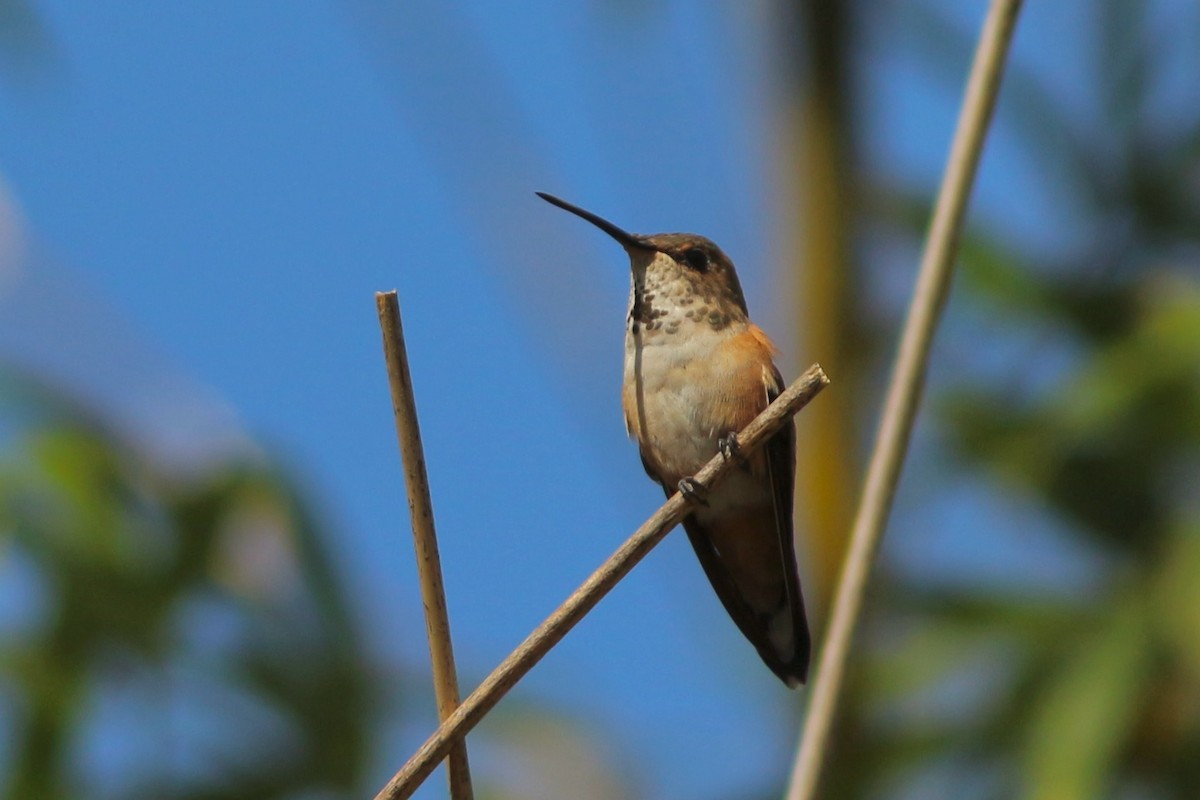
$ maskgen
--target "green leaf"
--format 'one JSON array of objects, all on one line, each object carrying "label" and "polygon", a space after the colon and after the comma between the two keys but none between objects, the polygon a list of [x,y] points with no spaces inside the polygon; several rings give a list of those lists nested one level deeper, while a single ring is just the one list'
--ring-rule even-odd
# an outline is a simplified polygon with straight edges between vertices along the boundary
[{"label": "green leaf", "polygon": [[1118,754],[1127,737],[1150,667],[1150,642],[1147,632],[1146,603],[1130,592],[1118,598],[1101,624],[1081,634],[1076,650],[1059,666],[1043,697],[1016,697],[1014,701],[1035,703],[1039,706],[1026,733],[1022,758],[1027,798],[1034,800],[1090,800],[1104,795],[1105,788],[1112,782]]}]

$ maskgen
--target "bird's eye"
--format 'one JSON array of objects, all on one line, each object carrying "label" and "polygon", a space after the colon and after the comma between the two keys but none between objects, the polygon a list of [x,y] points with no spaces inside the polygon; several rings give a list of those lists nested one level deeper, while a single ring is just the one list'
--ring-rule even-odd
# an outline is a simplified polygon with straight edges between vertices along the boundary
[{"label": "bird's eye", "polygon": [[696,246],[684,252],[683,256],[686,262],[691,268],[702,272],[708,269],[709,263],[707,254],[701,249]]}]

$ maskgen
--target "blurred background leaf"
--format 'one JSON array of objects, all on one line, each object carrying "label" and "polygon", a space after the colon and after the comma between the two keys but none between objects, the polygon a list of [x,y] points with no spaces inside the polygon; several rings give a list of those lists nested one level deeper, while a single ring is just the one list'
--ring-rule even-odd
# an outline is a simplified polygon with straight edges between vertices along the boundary
[{"label": "blurred background leaf", "polygon": [[[8,368],[0,413],[10,431],[0,468],[0,511],[5,539],[5,579],[27,589],[16,619],[9,620],[0,679],[19,701],[7,735],[13,754],[4,797],[242,798],[295,797],[301,790],[346,797],[361,791],[370,724],[381,700],[394,693],[373,672],[346,609],[345,588],[334,580],[314,520],[288,479],[271,463],[228,462],[198,475],[172,475],[65,398]],[[87,767],[100,752],[126,764],[119,774],[103,774]],[[115,729],[97,722],[110,714],[129,718]]]}]

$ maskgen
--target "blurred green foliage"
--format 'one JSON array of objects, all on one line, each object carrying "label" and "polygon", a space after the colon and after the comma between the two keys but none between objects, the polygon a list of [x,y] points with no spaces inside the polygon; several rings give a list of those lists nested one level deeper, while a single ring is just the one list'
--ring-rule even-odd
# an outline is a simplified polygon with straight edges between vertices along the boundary
[{"label": "blurred green foliage", "polygon": [[5,372],[0,415],[7,436],[0,466],[0,533],[4,542],[4,607],[0,669],[8,763],[1,777],[4,798],[277,798],[316,792],[324,798],[362,795],[372,709],[384,694],[348,614],[344,589],[333,576],[310,512],[275,466],[246,460],[215,464],[197,474],[174,474],[61,395]]}]

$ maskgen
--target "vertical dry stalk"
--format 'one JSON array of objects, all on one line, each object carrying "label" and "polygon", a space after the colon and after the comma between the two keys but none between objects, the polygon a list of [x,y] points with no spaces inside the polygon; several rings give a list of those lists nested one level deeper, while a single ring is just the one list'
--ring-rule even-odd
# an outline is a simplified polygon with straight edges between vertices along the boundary
[{"label": "vertical dry stalk", "polygon": [[1003,67],[1021,4],[1020,0],[993,0],[981,35],[949,159],[932,220],[911,306],[906,320],[894,370],[851,537],[850,547],[841,576],[788,794],[788,800],[809,800],[815,793],[845,670],[846,660],[862,604],[864,592],[894,496],[913,427],[935,329],[949,291],[957,247],[967,203],[1001,81]]},{"label": "vertical dry stalk", "polygon": [[[440,720],[445,721],[459,705],[459,694],[430,493],[396,290],[375,293],[399,444],[401,451],[430,650],[437,709]],[[473,794],[465,740],[460,738],[453,743],[448,755],[448,778],[452,800],[472,800]]]},{"label": "vertical dry stalk", "polygon": [[[502,662],[456,710],[376,795],[376,800],[401,800],[410,796],[455,743],[480,721],[518,681],[586,615],[690,510],[689,504],[678,491]],[[737,436],[738,449],[745,455],[750,454],[823,389],[830,382],[820,366],[814,364]],[[737,459],[728,460],[719,453],[693,478],[703,485],[710,488],[737,464]]]}]

